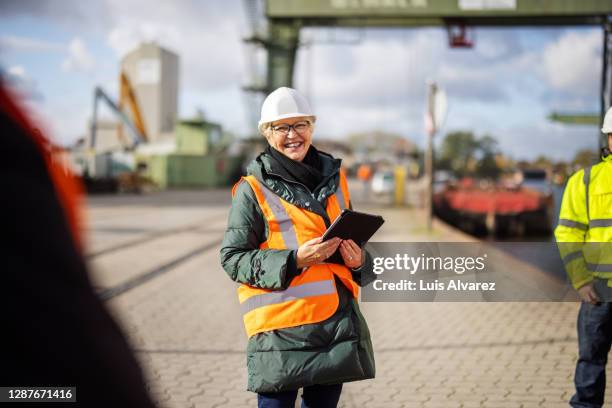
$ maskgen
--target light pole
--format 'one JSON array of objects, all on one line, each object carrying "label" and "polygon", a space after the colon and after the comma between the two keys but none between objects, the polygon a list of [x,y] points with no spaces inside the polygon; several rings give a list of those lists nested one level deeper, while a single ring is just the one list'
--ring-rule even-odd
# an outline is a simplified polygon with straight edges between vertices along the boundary
[{"label": "light pole", "polygon": [[426,222],[428,231],[432,231],[433,182],[433,137],[436,131],[435,104],[436,94],[438,90],[435,82],[429,81],[427,85],[428,86],[427,111],[425,121],[425,126],[427,134],[427,145],[425,155],[424,166],[426,187],[425,188],[425,202]]}]

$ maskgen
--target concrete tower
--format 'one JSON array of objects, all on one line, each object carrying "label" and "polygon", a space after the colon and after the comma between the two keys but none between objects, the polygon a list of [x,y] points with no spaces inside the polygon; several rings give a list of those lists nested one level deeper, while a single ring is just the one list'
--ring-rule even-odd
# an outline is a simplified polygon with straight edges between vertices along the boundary
[{"label": "concrete tower", "polygon": [[154,43],[143,43],[136,49],[126,55],[121,62],[121,68],[126,74],[134,90],[150,141],[154,142],[166,136],[172,135],[178,112],[179,60],[178,56]]}]

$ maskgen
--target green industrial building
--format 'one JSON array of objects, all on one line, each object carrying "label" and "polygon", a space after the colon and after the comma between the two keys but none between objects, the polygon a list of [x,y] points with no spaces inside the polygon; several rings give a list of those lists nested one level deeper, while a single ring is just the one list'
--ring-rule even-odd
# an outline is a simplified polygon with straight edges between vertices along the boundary
[{"label": "green industrial building", "polygon": [[181,120],[175,126],[176,150],[168,154],[155,154],[143,158],[147,163],[149,177],[160,188],[206,188],[230,185],[239,178],[241,165],[244,158],[240,156],[229,156],[224,152],[225,148],[222,129],[220,125],[208,122],[202,119]]}]

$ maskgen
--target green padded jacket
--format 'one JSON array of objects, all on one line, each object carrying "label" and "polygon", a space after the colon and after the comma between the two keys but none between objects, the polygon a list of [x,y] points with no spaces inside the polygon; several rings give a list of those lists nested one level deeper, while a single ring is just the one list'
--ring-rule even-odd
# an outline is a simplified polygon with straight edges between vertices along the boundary
[{"label": "green padded jacket", "polygon": [[[352,298],[348,289],[336,278],[340,301],[338,308],[332,316],[323,322],[260,333],[249,338],[247,348],[248,390],[255,392],[278,392],[318,384],[332,384],[373,378],[375,374],[375,365],[369,330],[356,300]],[[250,186],[245,182],[241,182],[236,189],[220,254],[221,265],[233,281],[271,290],[284,290],[298,273],[295,260],[296,250],[259,249],[260,243],[265,242],[268,232],[268,226]],[[335,193],[339,186],[339,173],[341,161],[321,151],[323,181],[311,192],[303,185],[282,178],[267,154],[262,153],[248,166],[247,173],[254,176],[283,199],[297,206],[313,211],[322,216],[329,227],[330,221],[325,211],[327,197]],[[369,284],[375,279],[371,256],[366,251],[364,264],[358,269],[351,271],[355,282],[362,286]]]}]

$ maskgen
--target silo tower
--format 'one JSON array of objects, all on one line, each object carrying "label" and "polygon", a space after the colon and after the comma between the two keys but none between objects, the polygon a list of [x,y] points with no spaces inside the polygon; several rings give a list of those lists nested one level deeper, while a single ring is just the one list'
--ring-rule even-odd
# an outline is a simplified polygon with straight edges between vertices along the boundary
[{"label": "silo tower", "polygon": [[141,43],[139,47],[127,54],[121,61],[121,68],[128,78],[132,86],[142,114],[150,143],[172,136],[178,112],[179,60],[177,55],[172,52],[161,47],[155,43]]}]

